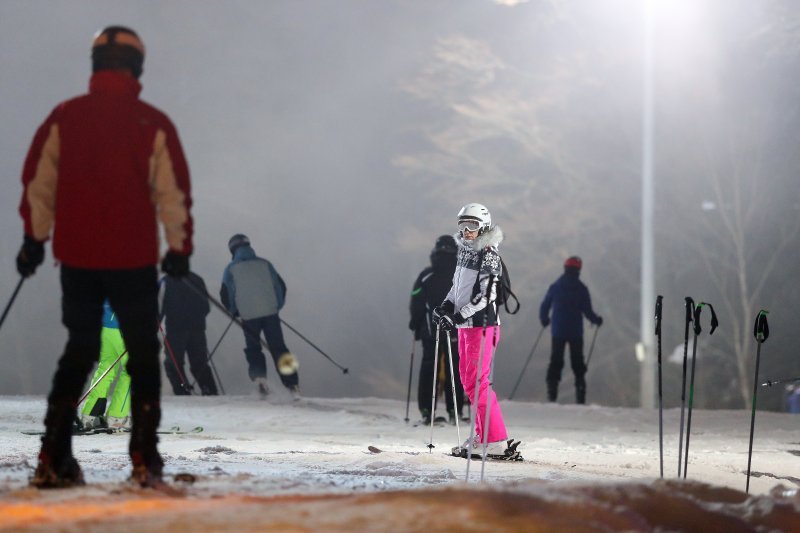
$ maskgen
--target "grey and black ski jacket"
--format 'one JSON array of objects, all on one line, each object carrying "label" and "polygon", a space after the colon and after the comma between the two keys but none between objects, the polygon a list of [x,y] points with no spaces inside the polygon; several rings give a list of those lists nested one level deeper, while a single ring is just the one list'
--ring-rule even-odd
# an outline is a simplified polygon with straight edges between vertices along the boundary
[{"label": "grey and black ski jacket", "polygon": [[232,260],[223,273],[223,282],[221,290],[221,299],[231,313],[240,316],[244,320],[248,320],[277,314],[284,304],[286,292],[286,284],[270,262],[257,256],[250,246],[245,245],[236,249]]},{"label": "grey and black ski jacket", "polygon": [[451,302],[456,313],[460,313],[465,320],[456,327],[465,328],[499,325],[496,302],[497,292],[497,283],[494,283],[487,300],[487,287],[491,276],[497,281],[503,273],[498,247],[503,239],[503,233],[499,226],[494,226],[472,241],[464,240],[460,234],[453,235],[458,246],[457,264],[451,288],[444,301]]}]

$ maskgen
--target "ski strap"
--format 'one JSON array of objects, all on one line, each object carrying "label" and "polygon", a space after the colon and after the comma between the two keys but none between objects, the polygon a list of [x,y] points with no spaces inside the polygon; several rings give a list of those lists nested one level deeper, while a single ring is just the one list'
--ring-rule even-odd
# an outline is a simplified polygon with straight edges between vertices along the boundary
[{"label": "ski strap", "polygon": [[708,335],[712,335],[715,330],[718,326],[717,316],[711,304],[706,302],[702,302],[695,307],[694,316],[694,331],[695,335],[699,335],[702,330],[700,321],[700,317],[703,306],[708,306],[712,315],[711,322],[711,329]]},{"label": "ski strap", "polygon": [[762,343],[766,341],[769,336],[769,329],[767,319],[767,315],[769,311],[761,309],[759,312],[755,320],[754,329],[754,336],[757,342]]}]

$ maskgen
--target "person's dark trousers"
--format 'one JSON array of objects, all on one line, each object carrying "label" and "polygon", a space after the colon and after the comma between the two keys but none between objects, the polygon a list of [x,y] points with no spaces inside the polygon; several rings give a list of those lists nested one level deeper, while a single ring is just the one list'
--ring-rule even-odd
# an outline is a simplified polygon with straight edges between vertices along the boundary
[{"label": "person's dark trousers", "polygon": [[546,380],[548,389],[548,400],[552,402],[556,401],[558,392],[558,388],[564,364],[564,355],[566,343],[569,344],[571,366],[575,377],[576,397],[576,402],[581,404],[585,403],[586,386],[584,377],[586,370],[583,355],[583,338],[578,338],[568,339],[552,337],[551,359],[548,367]]},{"label": "person's dark trousers", "polygon": [[129,449],[134,467],[141,466],[160,475],[162,462],[157,450],[157,429],[160,418],[160,381],[158,329],[157,275],[155,267],[124,270],[90,270],[61,266],[62,300],[62,320],[68,331],[68,338],[64,352],[59,360],[49,395],[40,462],[43,456],[55,464],[71,457],[71,428],[77,413],[77,404],[90,372],[99,358],[104,299],[108,299],[117,316],[122,336],[128,351],[127,369],[131,379],[132,428]]},{"label": "person's dark trousers", "polygon": [[167,355],[164,361],[165,372],[169,380],[175,395],[187,395],[191,392],[181,383],[181,376],[188,380],[184,367],[185,355],[188,355],[190,369],[200,389],[202,395],[217,395],[218,391],[208,361],[208,352],[205,330],[167,330],[166,339],[179,366],[180,373],[176,369],[171,356]]},{"label": "person's dark trousers", "polygon": [[[435,338],[422,338],[423,356],[420,366],[418,385],[418,407],[423,418],[427,418],[432,411],[431,400],[433,390]],[[444,363],[445,380],[443,393],[446,400],[447,413],[454,413],[450,374],[449,359],[445,334],[441,334],[440,339],[439,353],[441,370],[441,363]],[[453,357],[456,391],[457,413],[461,413],[463,408],[464,394],[458,370],[459,363],[457,339],[451,333],[451,340],[456,340],[451,346]]]},{"label": "person's dark trousers", "polygon": [[[284,341],[280,320],[277,314],[242,321],[245,325],[245,335],[246,347],[244,351],[248,365],[248,373],[251,380],[267,375],[266,361],[258,335],[263,334],[272,357],[276,365],[281,355],[289,351]],[[291,390],[299,385],[299,374],[295,372],[289,375],[278,374],[284,386]]]}]

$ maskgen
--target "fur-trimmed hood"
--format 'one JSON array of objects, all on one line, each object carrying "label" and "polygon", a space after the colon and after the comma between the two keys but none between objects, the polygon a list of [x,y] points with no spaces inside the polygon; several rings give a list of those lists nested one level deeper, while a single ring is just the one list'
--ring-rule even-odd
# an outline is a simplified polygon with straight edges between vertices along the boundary
[{"label": "fur-trimmed hood", "polygon": [[456,242],[459,247],[468,248],[478,251],[483,250],[489,247],[493,247],[497,248],[504,238],[503,230],[498,226],[496,225],[491,227],[471,241],[465,240],[462,236],[460,231],[453,235]]}]

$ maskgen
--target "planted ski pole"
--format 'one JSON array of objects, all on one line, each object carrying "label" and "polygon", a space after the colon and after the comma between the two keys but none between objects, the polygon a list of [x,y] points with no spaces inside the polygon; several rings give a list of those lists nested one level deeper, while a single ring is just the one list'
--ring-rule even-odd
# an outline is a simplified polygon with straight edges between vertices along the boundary
[{"label": "planted ski pole", "polygon": [[597,325],[595,328],[589,352],[588,353],[587,358],[584,364],[586,370],[588,371],[588,365],[593,353],[594,348],[597,335],[601,326]]},{"label": "planted ski pole", "polygon": [[170,344],[167,339],[160,322],[158,324],[162,336],[166,351],[170,358],[181,382],[181,387],[189,394],[193,394],[194,390],[193,386],[189,384],[185,376],[181,365],[179,365]]},{"label": "planted ski pole", "polygon": [[686,395],[686,385],[687,363],[688,351],[689,333],[690,325],[693,319],[694,309],[694,300],[690,297],[685,297],[685,330],[682,375],[681,404],[679,439],[678,470],[678,477],[681,478],[681,471],[683,452],[682,448],[683,444],[684,418]]},{"label": "planted ski pole", "polygon": [[[259,341],[262,346],[268,350],[270,350],[265,340],[262,339],[260,333],[253,330],[245,324],[241,317],[232,315],[224,305],[211,295],[203,288],[198,286],[186,277],[180,278],[193,290],[197,293],[203,296],[213,305],[231,319],[244,331]],[[345,374],[349,373],[348,368],[343,367],[337,363],[329,356],[285,321],[280,319],[281,322],[326,358],[333,364],[342,370]]]},{"label": "planted ski pole", "polygon": [[659,422],[659,449],[660,471],[660,477],[664,478],[663,442],[663,405],[662,382],[662,336],[661,332],[662,310],[662,305],[663,295],[658,295],[655,306],[655,334],[657,338],[657,355],[658,377]]},{"label": "planted ski pole", "polygon": [[280,318],[281,323],[282,323],[313,348],[327,359],[334,365],[340,369],[345,374],[349,373],[349,369],[342,366],[335,361],[328,355],[322,350],[312,342],[284,320],[285,319]]},{"label": "planted ski pole", "polygon": [[769,335],[769,329],[767,319],[768,311],[761,309],[757,315],[754,326],[754,334],[757,344],[757,348],[754,385],[752,404],[748,456],[746,493],[749,493],[749,487],[751,468],[752,449],[754,432],[754,426],[757,402],[758,380],[761,346],[767,339]]},{"label": "planted ski pole", "polygon": [[542,327],[540,330],[528,357],[521,371],[515,384],[509,397],[509,400],[512,400],[523,377],[528,365],[532,358],[544,331],[547,327]]},{"label": "planted ski pole", "polygon": [[497,340],[497,332],[495,329],[490,352],[491,359],[489,375],[489,387],[487,387],[486,405],[487,404],[485,419],[483,427],[482,448],[482,459],[480,481],[482,484],[484,477],[485,467],[488,449],[488,438],[491,416],[491,404],[492,398],[491,389],[494,375],[495,359],[494,349],[496,348]]},{"label": "planted ski pole", "polygon": [[77,406],[81,404],[103,379],[119,362],[127,352],[125,349],[117,358],[101,376],[94,382],[80,399],[77,403]]},{"label": "planted ski pole", "polygon": [[[475,409],[472,410],[469,436],[467,443],[467,464],[466,468],[465,481],[469,482],[470,465],[471,461],[473,445],[473,436],[475,433],[477,418],[479,415],[479,402],[480,384],[482,379],[483,359],[485,349],[486,333],[488,325],[486,313],[483,313],[483,321],[479,354],[476,371],[476,380],[473,394]],[[494,281],[494,275],[490,275],[487,285],[487,291],[485,296],[488,303],[490,296]],[[478,299],[484,295],[479,294]],[[483,428],[484,433],[488,428]]]},{"label": "planted ski pole", "polygon": [[446,331],[447,340],[448,354],[450,371],[451,387],[457,432],[457,446],[460,446],[461,442],[460,429],[460,425],[459,421],[460,415],[458,408],[455,380],[454,377],[454,372],[450,331]]},{"label": "planted ski pole", "polygon": [[209,354],[208,353],[207,362],[210,366],[222,394],[222,396],[226,394],[220,377],[218,373],[214,363],[212,359],[217,350],[221,344],[222,341],[233,323],[233,320],[231,320],[228,325],[225,329],[217,342]]},{"label": "planted ski pole", "polygon": [[432,449],[436,446],[433,445],[433,430],[435,418],[436,396],[437,388],[438,366],[439,354],[438,350],[439,344],[441,327],[437,324],[435,339],[434,359],[433,376],[433,380],[431,400],[430,425],[430,441],[427,447],[429,448],[429,453],[432,453]]},{"label": "planted ski pole", "polygon": [[21,276],[13,292],[11,297],[8,302],[0,318],[0,326],[1,328],[9,312],[11,307],[15,300],[25,279],[26,278]]},{"label": "planted ski pole", "polygon": [[226,335],[232,325],[234,321],[233,318],[229,323],[212,349],[207,358],[207,362],[210,364],[212,363],[212,359],[217,350],[221,344],[222,341]]},{"label": "planted ski pole", "polygon": [[698,336],[702,332],[700,321],[700,317],[703,306],[708,306],[712,315],[709,335],[712,335],[715,330],[718,326],[718,321],[712,305],[706,302],[702,302],[695,307],[694,316],[694,335],[690,384],[688,414],[686,432],[686,438],[685,453],[683,471],[683,477],[686,478],[688,466],[688,457],[690,441],[691,426],[693,406],[695,369],[696,365],[697,343]]},{"label": "planted ski pole", "polygon": [[412,337],[412,345],[410,359],[409,377],[408,381],[407,398],[405,417],[405,422],[408,423],[409,421],[409,413],[411,393],[411,389],[413,373],[413,368],[414,356],[416,344],[416,339]]}]

